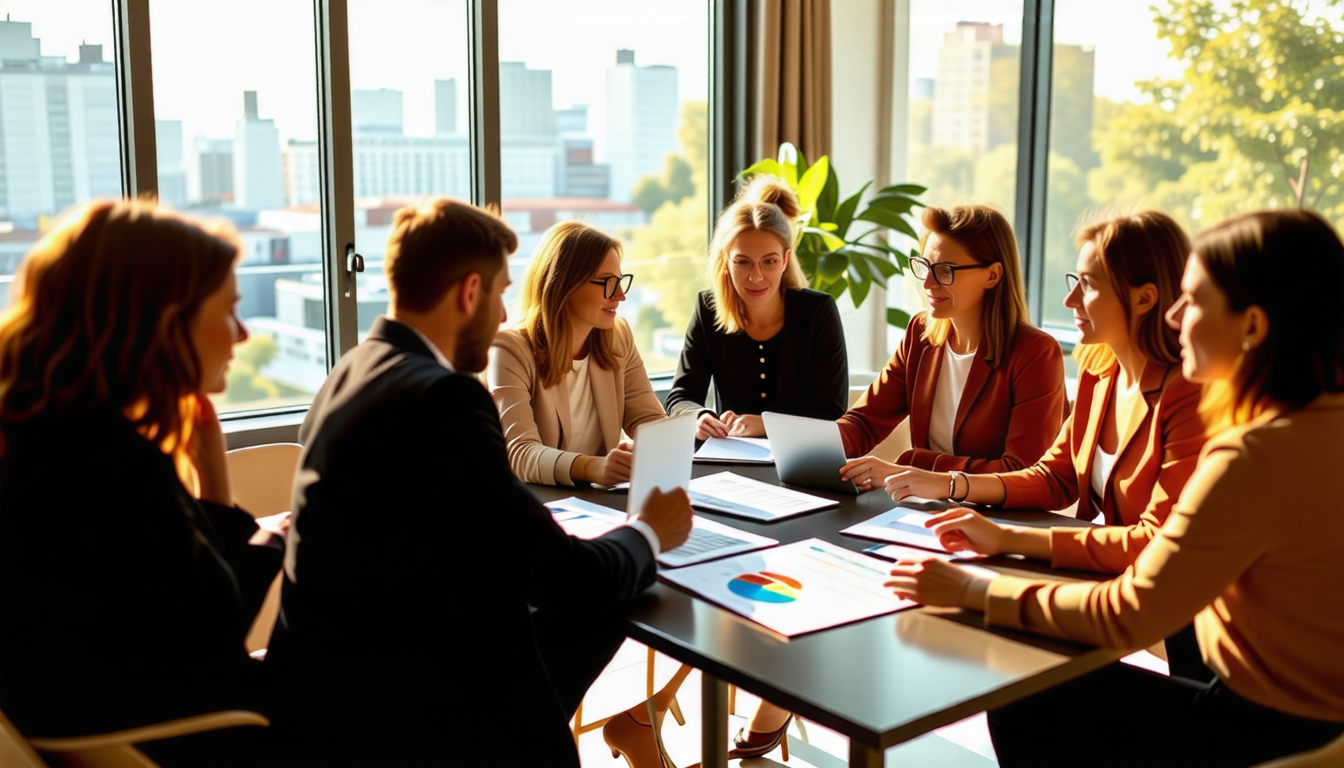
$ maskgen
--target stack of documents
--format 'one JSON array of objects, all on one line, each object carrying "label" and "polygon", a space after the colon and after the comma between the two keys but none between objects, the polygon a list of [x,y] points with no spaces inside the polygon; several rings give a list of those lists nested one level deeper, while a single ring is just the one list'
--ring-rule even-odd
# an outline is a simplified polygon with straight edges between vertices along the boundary
[{"label": "stack of documents", "polygon": [[889,565],[864,554],[853,552],[818,539],[809,539],[759,552],[732,557],[661,574],[663,579],[786,636],[791,637],[894,612],[917,604],[898,597],[882,584],[889,577]]},{"label": "stack of documents", "polygon": [[945,553],[949,551],[942,546],[938,539],[924,524],[933,514],[899,506],[891,510],[842,530],[842,534],[911,546],[935,552]]},{"label": "stack of documents", "polygon": [[764,522],[768,522],[839,505],[837,501],[804,493],[748,478],[731,472],[722,472],[692,479],[689,486],[692,505],[700,508]]},{"label": "stack of documents", "polygon": [[768,438],[728,437],[726,438],[708,438],[694,454],[694,460],[703,462],[714,463],[769,464],[774,461]]},{"label": "stack of documents", "polygon": [[[749,533],[706,518],[694,516],[692,531],[688,541],[678,548],[660,554],[657,559],[664,566],[674,568],[777,545],[778,540]],[[596,538],[623,524],[627,518],[624,512],[573,497],[546,503],[556,521],[566,533],[579,538],[588,539]]]}]

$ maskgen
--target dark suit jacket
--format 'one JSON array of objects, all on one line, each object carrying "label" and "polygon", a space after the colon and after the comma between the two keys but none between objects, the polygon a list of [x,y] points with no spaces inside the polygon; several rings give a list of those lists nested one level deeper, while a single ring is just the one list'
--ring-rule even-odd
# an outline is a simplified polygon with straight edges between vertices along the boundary
[{"label": "dark suit jacket", "polygon": [[624,527],[591,542],[568,537],[510,470],[498,414],[487,391],[476,378],[443,369],[413,329],[379,317],[365,341],[340,360],[317,395],[299,434],[304,448],[295,485],[281,616],[268,655],[286,692],[275,726],[303,742],[313,764],[406,765],[443,764],[579,764],[565,715],[539,653],[530,605],[542,611],[605,611],[606,615],[653,582],[653,555],[638,532]]},{"label": "dark suit jacket", "polygon": [[908,415],[913,449],[899,456],[898,463],[939,471],[959,470],[974,473],[1006,472],[1031,465],[1047,451],[1068,414],[1061,347],[1050,335],[1024,322],[1015,330],[1006,359],[992,369],[980,355],[973,361],[958,408],[953,433],[955,456],[928,449],[929,424],[944,348],[931,345],[922,339],[926,314],[921,313],[912,318],[901,343],[885,369],[856,404],[838,421],[847,456],[863,456],[881,442]]},{"label": "dark suit jacket", "polygon": [[827,294],[809,289],[785,290],[785,323],[779,334],[764,345],[779,341],[772,380],[762,381],[763,366],[757,343],[744,332],[729,334],[716,329],[713,291],[701,291],[689,324],[676,375],[667,399],[668,412],[673,415],[703,410],[712,377],[718,412],[731,411],[740,414],[759,414],[765,411],[832,420],[844,413],[848,403],[848,374],[846,348],[839,313],[834,300]]},{"label": "dark suit jacket", "polygon": [[281,549],[247,544],[257,525],[245,511],[194,500],[180,482],[170,458],[141,436],[115,407],[69,412],[5,428],[0,463],[0,707],[27,736],[65,736],[98,733],[225,709],[264,709],[259,664],[248,657],[243,640],[281,561]]}]

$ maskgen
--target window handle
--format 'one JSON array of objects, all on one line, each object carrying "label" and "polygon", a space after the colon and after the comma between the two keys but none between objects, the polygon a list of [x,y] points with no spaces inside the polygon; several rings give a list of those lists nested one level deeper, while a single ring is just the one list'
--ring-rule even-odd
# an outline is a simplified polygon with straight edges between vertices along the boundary
[{"label": "window handle", "polygon": [[355,274],[364,272],[365,268],[364,258],[360,254],[356,252],[354,244],[347,244],[346,251],[346,261],[345,265],[346,273],[346,286],[344,294],[347,297],[352,296],[355,285]]}]

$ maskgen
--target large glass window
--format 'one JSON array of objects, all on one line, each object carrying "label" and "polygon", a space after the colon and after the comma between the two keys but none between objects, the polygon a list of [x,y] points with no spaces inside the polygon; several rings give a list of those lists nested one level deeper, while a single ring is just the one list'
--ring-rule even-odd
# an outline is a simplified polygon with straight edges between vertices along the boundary
[{"label": "large glass window", "polygon": [[671,4],[654,0],[592,0],[558,3],[548,0],[500,0],[499,11],[501,186],[505,216],[520,234],[520,248],[509,269],[517,286],[542,233],[556,221],[579,219],[606,230],[626,243],[624,270],[635,275],[633,289],[620,312],[633,328],[637,345],[650,373],[673,370],[697,292],[704,288],[708,220],[707,185],[708,7],[704,0]]},{"label": "large glass window", "polygon": [[1192,234],[1231,215],[1256,208],[1301,205],[1316,210],[1335,223],[1344,218],[1344,123],[1336,117],[1344,96],[1339,63],[1344,57],[1344,24],[1326,2],[1295,2],[1182,0],[1154,6],[1149,0],[1122,0],[1100,17],[1086,0],[1057,0],[1056,12],[1045,263],[1045,322],[1071,325],[1071,313],[1062,307],[1065,288],[1061,274],[1075,263],[1071,234],[1080,214],[1090,207],[1150,207],[1170,213]]},{"label": "large glass window", "polygon": [[252,336],[235,351],[226,392],[219,396],[220,409],[230,411],[308,403],[326,375],[327,363],[320,220],[315,164],[307,164],[299,148],[313,146],[317,137],[317,91],[313,7],[307,3],[234,0],[207,13],[200,3],[154,0],[150,7],[153,82],[161,201],[193,215],[227,217],[237,225],[245,253],[238,271],[242,318]]},{"label": "large glass window", "polygon": [[8,305],[13,275],[24,255],[49,227],[56,216],[75,204],[99,197],[118,197],[122,192],[115,73],[111,62],[113,37],[111,7],[105,0],[75,0],[57,5],[45,0],[15,0],[4,3],[5,19],[0,21],[0,307]]}]

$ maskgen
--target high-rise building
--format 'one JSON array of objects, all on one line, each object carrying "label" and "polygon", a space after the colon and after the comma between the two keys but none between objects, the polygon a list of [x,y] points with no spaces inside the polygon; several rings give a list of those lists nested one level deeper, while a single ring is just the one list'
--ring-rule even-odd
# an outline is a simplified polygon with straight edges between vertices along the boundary
[{"label": "high-rise building", "polygon": [[455,79],[435,80],[435,135],[449,135],[458,133],[457,120],[457,84]]},{"label": "high-rise building", "polygon": [[352,128],[355,134],[376,133],[399,135],[403,134],[403,104],[401,91],[387,89],[352,91]]},{"label": "high-rise building", "polygon": [[500,69],[500,156],[502,194],[512,197],[549,197],[555,195],[559,187],[557,172],[558,147],[555,114],[552,99],[551,70],[534,70],[519,62],[501,62]]},{"label": "high-rise building", "polygon": [[636,66],[634,50],[617,50],[616,65],[607,72],[605,160],[610,167],[611,199],[629,202],[635,184],[641,176],[660,173],[666,154],[678,151],[676,131],[678,118],[677,69],[669,66]]},{"label": "high-rise building", "polygon": [[216,139],[204,137],[196,137],[193,142],[193,153],[196,159],[194,167],[195,175],[189,175],[189,195],[192,201],[208,205],[216,205],[233,201],[234,195],[234,141],[230,139]]},{"label": "high-rise building", "polygon": [[78,63],[69,63],[64,56],[41,56],[40,41],[32,36],[30,22],[0,21],[0,221],[11,222],[18,228],[33,227],[40,217],[53,215],[84,199],[120,195],[121,187],[116,95],[113,65],[104,61],[100,45],[80,45]]},{"label": "high-rise building", "polygon": [[160,201],[171,207],[184,207],[188,202],[187,179],[182,122],[174,120],[155,120],[156,140],[156,154],[158,181],[158,196]]},{"label": "high-rise building", "polygon": [[237,208],[254,211],[282,207],[284,203],[284,185],[278,131],[273,120],[259,118],[256,93],[248,90],[244,95],[244,117],[236,122],[233,163],[234,169],[234,203]]}]

